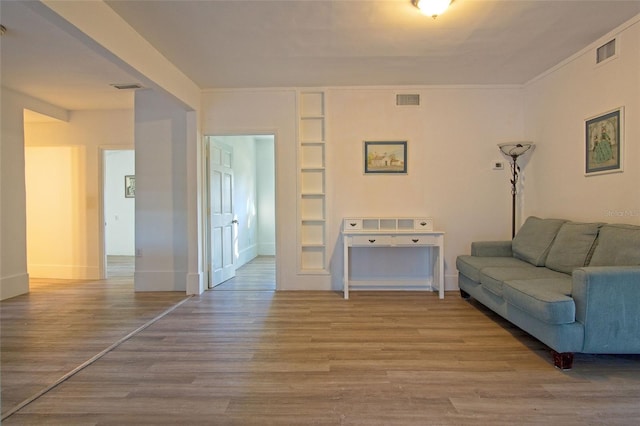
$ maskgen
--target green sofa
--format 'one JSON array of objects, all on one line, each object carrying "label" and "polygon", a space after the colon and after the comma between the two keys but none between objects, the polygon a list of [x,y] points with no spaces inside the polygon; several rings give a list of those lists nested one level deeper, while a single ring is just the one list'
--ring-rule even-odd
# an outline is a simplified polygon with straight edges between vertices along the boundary
[{"label": "green sofa", "polygon": [[463,298],[472,297],[544,343],[551,348],[555,366],[562,369],[571,369],[575,353],[610,354],[640,354],[640,226],[619,224],[585,223],[529,217],[512,241],[474,242],[471,246],[471,254],[458,256],[456,262],[459,275],[459,287]]}]

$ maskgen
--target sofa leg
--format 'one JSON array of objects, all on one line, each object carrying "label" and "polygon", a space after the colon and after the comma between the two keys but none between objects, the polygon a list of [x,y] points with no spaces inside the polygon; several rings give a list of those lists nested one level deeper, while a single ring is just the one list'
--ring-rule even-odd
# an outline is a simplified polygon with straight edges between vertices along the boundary
[{"label": "sofa leg", "polygon": [[461,288],[460,290],[460,294],[463,300],[464,298],[465,300],[470,299],[470,294],[469,294],[463,290]]},{"label": "sofa leg", "polygon": [[555,351],[552,351],[553,358],[555,367],[564,370],[568,370],[572,368],[573,361],[574,357],[574,353],[569,352],[563,353],[559,353]]}]

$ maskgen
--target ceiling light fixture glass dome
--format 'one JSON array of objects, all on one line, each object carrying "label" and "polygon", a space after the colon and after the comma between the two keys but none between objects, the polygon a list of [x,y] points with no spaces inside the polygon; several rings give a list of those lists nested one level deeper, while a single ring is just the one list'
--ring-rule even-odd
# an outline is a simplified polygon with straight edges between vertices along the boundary
[{"label": "ceiling light fixture glass dome", "polygon": [[413,4],[424,14],[435,18],[439,15],[445,12],[453,0],[412,0]]}]

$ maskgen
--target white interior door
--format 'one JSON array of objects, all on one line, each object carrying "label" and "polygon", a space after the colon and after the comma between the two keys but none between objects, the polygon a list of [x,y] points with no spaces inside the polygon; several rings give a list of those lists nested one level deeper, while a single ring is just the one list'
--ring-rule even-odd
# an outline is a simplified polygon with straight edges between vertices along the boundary
[{"label": "white interior door", "polygon": [[213,287],[235,276],[235,268],[237,255],[235,249],[237,221],[234,215],[233,196],[233,150],[230,146],[217,142],[210,138],[209,143],[209,242],[210,261],[209,288]]}]

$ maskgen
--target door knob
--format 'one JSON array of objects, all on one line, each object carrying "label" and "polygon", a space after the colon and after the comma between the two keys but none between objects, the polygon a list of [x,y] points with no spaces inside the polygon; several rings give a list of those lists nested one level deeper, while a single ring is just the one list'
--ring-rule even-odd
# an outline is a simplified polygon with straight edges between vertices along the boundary
[{"label": "door knob", "polygon": [[239,222],[239,221],[235,219],[230,223],[234,224],[238,224]]}]

